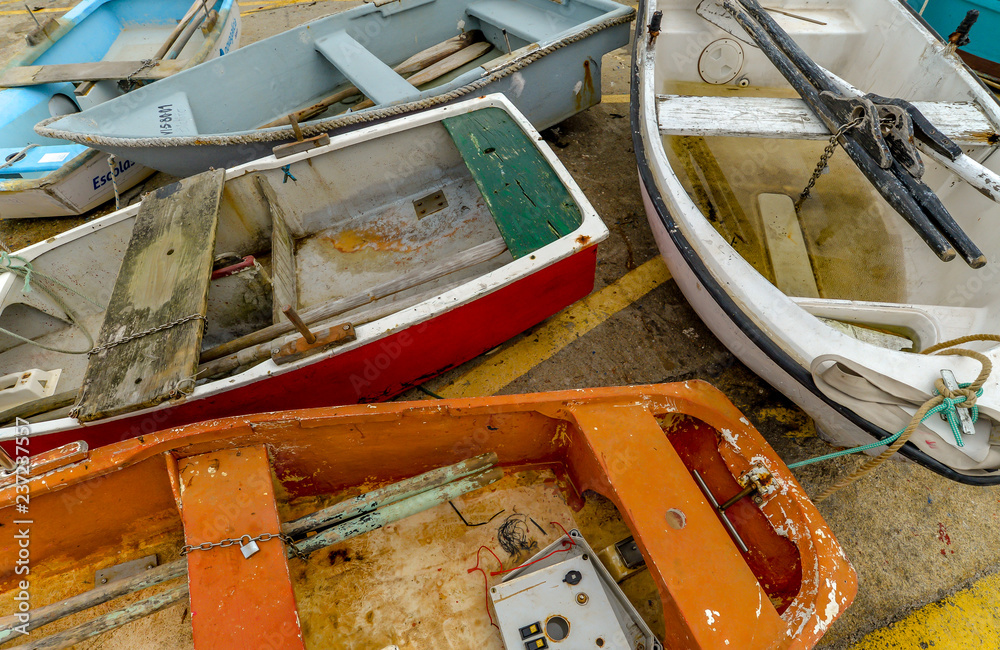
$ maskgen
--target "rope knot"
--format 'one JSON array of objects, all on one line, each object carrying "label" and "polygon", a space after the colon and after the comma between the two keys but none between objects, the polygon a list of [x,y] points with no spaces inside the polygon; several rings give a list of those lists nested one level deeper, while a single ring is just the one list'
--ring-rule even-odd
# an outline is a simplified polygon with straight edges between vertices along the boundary
[{"label": "rope knot", "polygon": [[[24,277],[24,286],[21,293],[27,294],[31,292],[31,279],[34,272],[32,264],[25,259],[19,256],[10,254],[4,251],[0,251],[0,273],[7,272]],[[22,264],[15,266],[14,264],[15,259]]]}]

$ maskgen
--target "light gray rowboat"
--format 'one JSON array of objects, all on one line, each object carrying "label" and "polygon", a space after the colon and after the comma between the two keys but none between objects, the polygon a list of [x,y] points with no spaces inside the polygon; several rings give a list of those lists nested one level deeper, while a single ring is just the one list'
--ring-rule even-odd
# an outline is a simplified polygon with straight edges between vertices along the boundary
[{"label": "light gray rowboat", "polygon": [[213,168],[225,168],[270,154],[276,145],[371,123],[470,96],[503,91],[536,128],[546,128],[600,101],[601,55],[626,44],[634,9],[606,0],[398,0],[378,1],[306,24],[81,113],[44,121],[35,128],[38,133],[82,143],[182,177]]}]

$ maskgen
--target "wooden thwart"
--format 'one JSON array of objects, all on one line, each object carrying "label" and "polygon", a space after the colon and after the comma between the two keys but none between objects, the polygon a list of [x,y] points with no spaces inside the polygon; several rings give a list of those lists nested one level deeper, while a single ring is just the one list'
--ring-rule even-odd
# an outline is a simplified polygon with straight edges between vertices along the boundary
[{"label": "wooden thwart", "polygon": [[287,225],[284,211],[278,203],[276,193],[265,176],[256,175],[254,181],[269,211],[272,222],[271,250],[272,256],[271,274],[273,302],[273,322],[277,323],[283,320],[282,308],[289,304],[292,308],[298,309],[297,275],[294,248],[295,243]]},{"label": "wooden thwart", "polygon": [[514,259],[527,255],[575,230],[582,222],[582,214],[566,188],[530,138],[514,122],[508,114],[498,108],[489,108],[448,118],[441,121],[454,141],[478,187]]},{"label": "wooden thwart", "polygon": [[77,402],[77,418],[83,422],[109,417],[156,405],[170,398],[182,383],[195,375],[203,332],[219,209],[225,174],[224,170],[213,170],[159,189],[143,201],[115,285],[95,352],[91,356]]},{"label": "wooden thwart", "polygon": [[145,67],[142,61],[107,61],[73,64],[57,64],[38,66],[19,66],[6,71],[0,78],[0,87],[13,87],[65,82],[79,82],[126,79],[130,77],[136,81],[154,81],[168,77],[188,67],[190,61],[182,60],[156,61],[151,67]]},{"label": "wooden thwart", "polygon": [[[692,136],[725,136],[825,140],[830,137],[830,132],[801,99],[781,98],[659,95],[656,99],[659,130],[662,135]],[[995,144],[1000,136],[989,118],[974,104],[966,102],[913,102],[914,106],[943,133],[960,146],[984,145]]]},{"label": "wooden thwart", "polygon": [[[237,648],[247,646],[247,640],[276,640],[277,647],[290,650],[304,649],[289,568],[286,561],[284,544],[277,538],[258,543],[258,551],[245,559],[239,545],[190,552],[187,556],[194,642],[196,647]],[[178,463],[182,503],[181,513],[186,544],[193,546],[246,535],[253,537],[266,533],[277,535],[281,530],[267,450],[262,445],[208,453],[181,459]]]}]

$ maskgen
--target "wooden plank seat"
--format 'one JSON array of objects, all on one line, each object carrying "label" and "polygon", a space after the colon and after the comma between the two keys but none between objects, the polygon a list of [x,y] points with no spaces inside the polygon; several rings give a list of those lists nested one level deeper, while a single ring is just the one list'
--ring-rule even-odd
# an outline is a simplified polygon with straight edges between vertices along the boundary
[{"label": "wooden plank seat", "polygon": [[511,2],[507,0],[478,0],[467,7],[467,13],[472,16],[528,43],[541,42],[577,25],[576,21],[560,14],[557,9],[546,11],[523,2]]},{"label": "wooden plank seat", "polygon": [[383,104],[407,101],[419,95],[419,91],[391,68],[354,39],[344,29],[315,40],[315,48],[321,54],[358,88],[362,93],[376,104]]},{"label": "wooden plank seat", "polygon": [[158,189],[143,200],[116,281],[95,350],[91,354],[76,405],[76,416],[82,423],[157,405],[177,395],[181,386],[196,374],[204,325],[220,204],[225,176],[225,170],[212,170]]},{"label": "wooden plank seat", "polygon": [[500,109],[491,108],[449,118],[442,121],[460,152],[479,189],[514,260],[527,255],[575,230],[582,222],[582,215],[571,195],[529,137],[515,124],[510,116]]},{"label": "wooden plank seat", "polygon": [[107,80],[118,80],[130,78],[135,81],[153,81],[165,78],[186,68],[190,62],[186,60],[162,60],[154,62],[151,66],[145,66],[142,61],[103,61],[83,63],[42,65],[38,66],[18,66],[8,70],[0,76],[0,87],[13,87],[65,82],[85,82]]},{"label": "wooden plank seat", "polygon": [[[659,128],[661,135],[694,136],[725,136],[824,140],[830,138],[830,132],[801,99],[783,98],[659,95],[656,102]],[[912,102],[939,130],[960,146],[995,145],[1000,134],[991,121],[975,104],[967,102]]]},{"label": "wooden plank seat", "polygon": [[185,543],[195,547],[203,543],[217,543],[223,539],[253,538],[268,533],[276,537],[256,543],[258,550],[245,558],[240,545],[192,551],[187,556],[192,628],[195,647],[243,648],[251,638],[266,648],[305,649],[286,555],[285,546],[277,537],[281,530],[268,454],[265,446],[251,446],[196,455],[178,460],[178,478]]}]

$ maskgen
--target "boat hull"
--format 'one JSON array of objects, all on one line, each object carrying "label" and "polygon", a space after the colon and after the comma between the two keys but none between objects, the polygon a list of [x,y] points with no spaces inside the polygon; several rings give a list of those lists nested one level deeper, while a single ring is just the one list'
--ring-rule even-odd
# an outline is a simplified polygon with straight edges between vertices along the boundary
[{"label": "boat hull", "polygon": [[[642,16],[648,24],[651,0],[641,6],[635,42],[631,111],[634,144],[647,217],[663,257],[690,304],[718,338],[735,356],[814,418],[820,435],[836,446],[855,446],[885,439],[892,433],[829,398],[818,388],[811,373],[810,362],[824,354],[855,355],[857,342],[821,325],[822,337],[814,333],[815,318],[781,293],[725,243],[713,240],[718,234],[695,205],[670,167],[658,128],[652,72],[656,55],[647,50],[648,38]],[[912,443],[902,447],[899,454],[953,480],[974,485],[1000,484],[998,473],[987,468],[958,469],[937,459]],[[905,371],[915,377],[926,370],[918,365],[929,358],[900,352],[901,357],[891,371],[909,364]],[[886,350],[872,349],[866,356],[873,360]],[[981,92],[973,84],[969,92]]]},{"label": "boat hull", "polygon": [[[124,155],[109,161],[108,155],[95,149],[89,149],[72,158],[56,170],[41,178],[0,179],[0,218],[24,218],[70,216],[83,214],[115,198],[116,192],[120,195],[146,179],[156,171]],[[211,39],[190,62],[191,66],[220,57],[239,47],[241,28],[239,6],[232,1],[224,13],[225,20],[209,34]]]},{"label": "boat hull", "polygon": [[[518,73],[485,85],[477,94],[503,93],[538,130],[553,126],[583,110],[599,103],[601,96],[601,59],[603,54],[627,43],[628,25],[620,25],[560,49],[528,66]],[[101,150],[118,156],[131,158],[171,175],[186,176],[202,172],[210,168],[232,167],[271,154],[274,147],[295,141],[289,138],[275,141],[247,142],[238,144],[182,143],[167,147],[157,146],[124,146],[100,145]],[[383,118],[330,130],[329,134],[333,136],[420,111],[400,111],[390,118]],[[462,101],[458,98],[438,105]]]},{"label": "boat hull", "polygon": [[[307,136],[326,132],[331,136],[471,97],[492,93],[504,93],[538,130],[547,128],[601,101],[601,64],[603,55],[627,44],[632,13],[630,8],[601,2],[589,9],[602,12],[599,16],[458,75],[454,79],[422,91],[410,99],[381,104],[364,111],[304,122],[300,125]],[[184,93],[193,107],[205,99],[192,98],[184,84],[201,85],[206,77],[231,80],[246,72],[211,63],[180,74],[158,92],[135,93],[138,104],[114,101],[88,113],[86,124],[72,120],[47,120],[38,127],[40,133],[59,133],[109,153],[128,158],[172,175],[187,176],[213,168],[231,167],[271,154],[273,147],[295,141],[295,133],[287,126],[257,130],[256,118],[241,116],[237,107],[228,125],[230,132],[210,132],[210,127],[189,134],[164,136],[151,125],[152,108]],[[248,70],[257,69],[256,57],[273,55],[266,47],[283,49],[291,36],[310,42],[318,35],[345,29],[354,32],[369,29],[362,21],[369,9],[359,7],[243,48],[238,62]],[[463,4],[443,6],[449,21],[453,18],[464,29]],[[246,86],[269,85],[277,89],[282,84],[276,78],[263,85],[259,79],[248,80]],[[420,3],[399,9],[397,21],[404,21],[407,11],[430,3]],[[108,125],[129,119],[125,133]],[[263,121],[269,121],[294,107],[283,106]],[[244,86],[234,87],[234,93],[246,92]],[[253,95],[244,96],[245,101],[255,102]],[[387,29],[379,23],[371,31]],[[557,25],[562,17],[549,18]],[[131,117],[138,111],[142,119]]]},{"label": "boat hull", "polygon": [[[469,570],[481,545],[495,546],[498,522],[461,526],[455,512],[496,512],[497,502],[537,518],[525,537],[556,543],[577,523],[575,512],[606,500],[588,531],[603,530],[601,546],[631,533],[648,571],[629,579],[629,584],[652,582],[643,610],[662,623],[666,648],[812,648],[854,599],[858,581],[838,542],[787,467],[726,397],[703,381],[667,385],[592,389],[535,394],[300,410],[217,420],[161,431],[94,451],[75,445],[30,459],[27,482],[32,496],[32,594],[49,602],[76,594],[75,572],[92,575],[92,567],[154,553],[161,564],[182,565],[192,610],[208,613],[190,618],[145,617],[143,638],[158,640],[173,633],[182,648],[237,648],[277,631],[288,631],[280,647],[345,647],[345,636],[375,648],[391,640],[404,649],[427,647],[446,630],[452,647],[501,648],[483,600],[483,582]],[[278,541],[262,542],[250,563],[237,550],[203,542],[282,527],[320,506],[449,464],[478,462],[487,456],[506,475],[488,489],[398,520],[304,560],[289,558]],[[734,502],[726,511],[732,528],[728,533],[707,495],[735,494],[750,475],[758,477],[757,495]],[[17,493],[14,477],[0,477],[0,523],[13,524]],[[17,593],[17,575],[0,573],[0,603]],[[17,541],[0,541],[0,557],[17,556]],[[443,584],[451,595],[441,616],[436,614]],[[487,588],[500,582],[502,572],[485,572]],[[238,493],[220,485],[236,483],[255,488]],[[185,543],[196,547],[184,559],[177,554]],[[252,517],[271,512],[265,528]],[[402,617],[406,615],[406,636],[397,635]],[[416,603],[421,619],[409,618]]]},{"label": "boat hull", "polygon": [[593,289],[597,255],[596,244],[500,289],[419,324],[389,333],[357,348],[283,374],[265,377],[221,394],[167,405],[155,411],[32,438],[32,451],[43,451],[80,439],[94,448],[170,427],[181,426],[208,419],[258,412],[385,401],[435,376],[472,359],[533,326],[590,293]]}]

